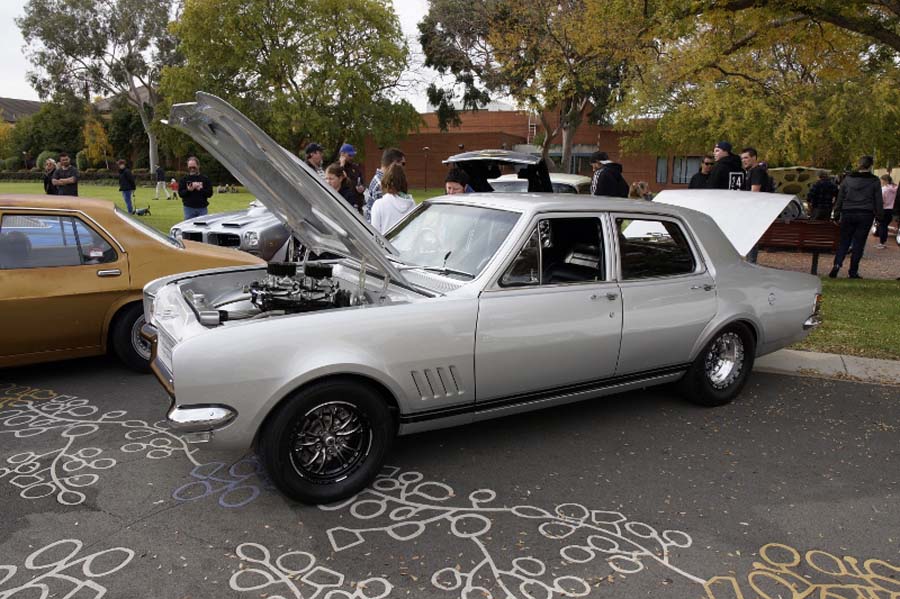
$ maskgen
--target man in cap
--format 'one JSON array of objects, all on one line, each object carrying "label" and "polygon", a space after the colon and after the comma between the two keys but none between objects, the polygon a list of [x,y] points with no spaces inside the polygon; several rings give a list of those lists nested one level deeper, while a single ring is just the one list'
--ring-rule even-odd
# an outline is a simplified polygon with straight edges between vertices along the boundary
[{"label": "man in cap", "polygon": [[627,198],[629,191],[629,186],[622,175],[622,166],[610,160],[607,153],[602,151],[597,151],[592,154],[590,161],[591,165],[594,170],[591,186],[591,194],[601,196],[618,197]]},{"label": "man in cap", "polygon": [[324,179],[325,172],[322,166],[324,148],[317,143],[312,142],[305,147],[306,162],[309,167],[315,171],[318,175]]},{"label": "man in cap", "polygon": [[365,179],[362,167],[353,161],[356,153],[355,148],[350,144],[346,143],[341,146],[339,161],[347,177],[353,197],[348,197],[352,204],[362,207],[365,203],[364,193],[366,188],[363,183]]},{"label": "man in cap", "polygon": [[715,146],[713,154],[716,161],[711,171],[706,184],[706,188],[713,189],[723,189],[740,190],[743,184],[744,176],[743,166],[739,157],[732,153],[732,145],[726,141],[720,141]]}]

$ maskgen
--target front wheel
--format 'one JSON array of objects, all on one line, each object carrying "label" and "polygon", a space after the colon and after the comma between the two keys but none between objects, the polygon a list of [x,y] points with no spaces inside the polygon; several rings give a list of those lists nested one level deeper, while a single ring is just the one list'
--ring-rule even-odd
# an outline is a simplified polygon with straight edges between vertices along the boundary
[{"label": "front wheel", "polygon": [[336,379],[314,384],[291,397],[268,420],[260,436],[259,447],[262,460],[272,481],[281,492],[297,501],[314,504],[334,502],[354,495],[367,486],[379,472],[394,436],[391,414],[383,398],[369,386],[355,381]]},{"label": "front wheel", "polygon": [[740,393],[752,369],[756,351],[754,338],[745,325],[735,323],[719,331],[703,349],[694,361],[682,380],[680,384],[682,394],[693,403],[705,406],[720,406],[729,403]]},{"label": "front wheel", "polygon": [[139,302],[125,308],[118,314],[112,327],[111,342],[114,352],[121,361],[134,370],[141,372],[149,372],[151,352],[149,343],[140,336],[140,331],[145,322],[143,308]]}]

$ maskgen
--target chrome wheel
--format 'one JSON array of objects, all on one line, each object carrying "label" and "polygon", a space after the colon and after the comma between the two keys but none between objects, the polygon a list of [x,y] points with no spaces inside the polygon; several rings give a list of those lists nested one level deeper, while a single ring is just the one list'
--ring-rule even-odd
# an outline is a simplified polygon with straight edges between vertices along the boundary
[{"label": "chrome wheel", "polygon": [[342,480],[359,467],[370,452],[373,436],[371,427],[367,419],[353,404],[335,401],[317,405],[298,418],[289,438],[290,461],[297,474],[310,481],[329,484]]},{"label": "chrome wheel", "polygon": [[744,364],[744,345],[740,336],[734,332],[728,332],[719,336],[708,350],[705,360],[705,373],[711,385],[718,390],[727,388],[739,378]]},{"label": "chrome wheel", "polygon": [[149,361],[151,357],[151,349],[150,344],[141,337],[140,331],[145,322],[144,316],[140,315],[134,322],[131,328],[130,335],[132,347],[139,356],[145,360]]}]

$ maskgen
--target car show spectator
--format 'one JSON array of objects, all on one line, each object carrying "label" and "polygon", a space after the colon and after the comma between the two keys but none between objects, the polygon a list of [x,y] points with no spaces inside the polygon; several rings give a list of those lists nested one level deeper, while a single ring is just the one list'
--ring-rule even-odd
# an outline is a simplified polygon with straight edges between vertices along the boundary
[{"label": "car show spectator", "polygon": [[371,220],[373,227],[381,233],[384,233],[390,229],[410,211],[415,205],[413,198],[408,192],[408,184],[404,167],[398,161],[386,167],[381,183],[383,193],[382,197],[372,205]]},{"label": "car show spectator", "polygon": [[873,157],[868,155],[859,158],[857,170],[848,174],[841,183],[833,217],[840,225],[840,239],[833,266],[829,274],[830,279],[837,277],[847,252],[852,250],[848,278],[862,279],[858,271],[868,235],[874,220],[883,218],[883,202],[880,181],[871,171],[874,163]]},{"label": "car show spectator", "polygon": [[117,164],[119,175],[119,189],[129,214],[133,214],[134,210],[132,202],[132,198],[136,187],[135,179],[124,159],[118,159]]},{"label": "car show spectator", "polygon": [[466,172],[459,168],[451,168],[448,172],[445,179],[445,191],[446,195],[451,195],[467,193],[469,189],[469,178]]},{"label": "car show spectator", "polygon": [[351,190],[351,195],[355,196],[352,204],[361,208],[365,203],[364,193],[366,189],[364,185],[365,178],[362,166],[354,161],[356,153],[355,148],[350,144],[346,143],[341,146],[340,150],[339,163],[343,168],[349,185]]},{"label": "car show spectator", "polygon": [[709,177],[710,172],[715,163],[715,158],[711,154],[707,154],[702,157],[700,164],[700,170],[691,177],[688,185],[688,189],[698,189],[706,187],[706,183]]},{"label": "car show spectator", "polygon": [[592,178],[591,189],[591,195],[627,198],[629,193],[629,186],[622,175],[622,165],[609,160],[608,153],[601,151],[597,151],[592,154],[590,161],[591,166],[594,170]]},{"label": "car show spectator", "polygon": [[322,166],[324,148],[317,143],[308,143],[305,149],[306,161],[307,165],[321,177],[324,178],[325,172]]},{"label": "car show spectator", "polygon": [[882,192],[883,208],[884,214],[877,222],[877,233],[879,240],[879,244],[875,246],[878,249],[885,249],[888,235],[888,228],[894,217],[897,189],[897,185],[893,183],[893,180],[890,174],[885,174],[880,177],[882,185],[881,192]]},{"label": "car show spectator", "polygon": [[49,157],[45,162],[43,176],[43,186],[46,195],[57,195],[58,191],[56,187],[52,182],[53,174],[57,167],[56,161]]},{"label": "car show spectator", "polygon": [[339,163],[334,163],[325,168],[325,179],[326,183],[347,201],[352,206],[362,213],[363,205],[360,201],[358,195],[352,187],[347,177],[344,167]]},{"label": "car show spectator", "polygon": [[382,179],[387,168],[396,163],[405,166],[406,162],[405,155],[402,151],[396,148],[389,148],[383,151],[381,161],[381,165],[376,171],[366,191],[366,205],[364,214],[366,215],[367,220],[370,220],[373,204],[383,195],[382,184]]},{"label": "car show spectator", "polygon": [[156,165],[155,172],[155,181],[156,183],[154,200],[159,200],[160,191],[162,190],[165,194],[167,200],[173,199],[167,187],[165,171],[161,165]]},{"label": "car show spectator", "polygon": [[711,189],[721,189],[740,190],[743,184],[744,174],[740,158],[736,155],[732,153],[732,146],[730,142],[724,141],[720,141],[715,145],[713,153],[715,161],[706,183],[706,188]]},{"label": "car show spectator", "polygon": [[178,194],[182,198],[184,216],[185,220],[208,214],[209,199],[213,194],[213,185],[208,177],[200,173],[199,160],[193,156],[187,159],[188,174],[179,181]]},{"label": "car show spectator", "polygon": [[741,189],[745,191],[774,193],[774,186],[765,163],[759,162],[757,150],[752,147],[746,147],[741,151],[740,158],[744,173]]},{"label": "car show spectator", "polygon": [[78,185],[79,175],[77,167],[71,164],[70,156],[63,151],[59,156],[59,163],[51,178],[51,184],[57,188],[57,195],[78,196]]},{"label": "car show spectator", "polygon": [[818,175],[818,179],[810,188],[807,194],[807,200],[809,205],[810,217],[813,220],[830,220],[834,203],[839,191],[837,186],[828,172],[824,171],[820,171]]}]

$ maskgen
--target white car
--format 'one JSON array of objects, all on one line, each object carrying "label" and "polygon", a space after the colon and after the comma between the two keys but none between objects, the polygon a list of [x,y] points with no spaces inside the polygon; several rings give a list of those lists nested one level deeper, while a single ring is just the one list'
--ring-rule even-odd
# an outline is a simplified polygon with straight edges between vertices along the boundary
[{"label": "white car", "polygon": [[[590,194],[591,178],[581,175],[562,173],[549,173],[553,193],[568,194]],[[528,192],[528,181],[521,179],[515,174],[508,174],[488,181],[493,188],[495,192]]]},{"label": "white car", "polygon": [[[304,502],[331,502],[357,493],[377,476],[394,436],[461,424],[677,381],[688,400],[707,406],[722,405],[738,397],[756,358],[802,339],[818,324],[819,278],[752,265],[741,259],[791,198],[782,194],[705,191],[666,192],[653,202],[548,194],[477,193],[440,197],[421,203],[383,237],[303,163],[223,100],[198,92],[196,103],[173,105],[170,123],[193,137],[278,215],[310,252],[342,255],[339,259],[270,263],[267,267],[219,269],[159,279],[145,287],[145,335],[153,349],[153,369],[172,399],[167,421],[189,441],[244,451],[255,446],[272,481],[286,495]],[[722,211],[721,227],[707,214],[672,204]]]}]

